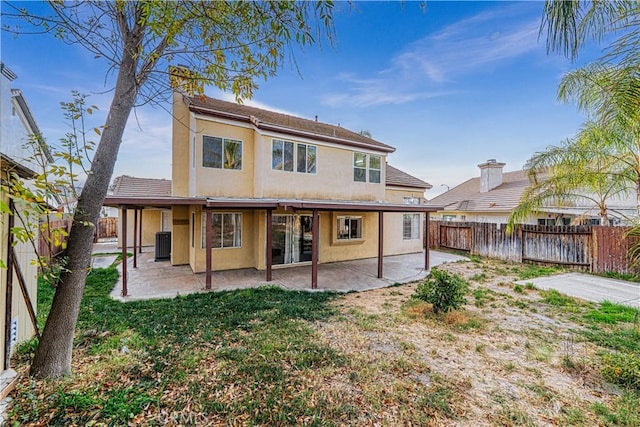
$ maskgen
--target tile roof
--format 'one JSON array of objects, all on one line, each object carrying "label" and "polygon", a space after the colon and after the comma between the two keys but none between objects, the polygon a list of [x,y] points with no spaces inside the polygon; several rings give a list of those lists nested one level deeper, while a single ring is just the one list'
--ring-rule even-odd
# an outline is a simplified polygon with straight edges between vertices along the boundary
[{"label": "tile roof", "polygon": [[439,206],[444,206],[444,211],[481,211],[510,212],[518,203],[524,191],[530,184],[526,171],[522,170],[518,171],[508,172],[503,173],[503,183],[497,187],[485,193],[480,193],[480,177],[475,177],[428,201],[426,205]]},{"label": "tile roof", "polygon": [[171,196],[172,192],[172,181],[167,179],[161,179],[141,178],[123,175],[114,179],[111,189],[112,193],[112,196],[123,197],[156,197]]},{"label": "tile roof", "polygon": [[432,185],[402,171],[386,163],[386,185],[406,187],[416,188],[423,189],[428,189],[432,188]]},{"label": "tile roof", "polygon": [[190,110],[216,116],[226,117],[252,123],[258,128],[274,130],[293,135],[309,134],[309,137],[350,145],[354,145],[385,152],[394,152],[395,148],[360,134],[338,126],[285,114],[203,96],[186,97]]}]

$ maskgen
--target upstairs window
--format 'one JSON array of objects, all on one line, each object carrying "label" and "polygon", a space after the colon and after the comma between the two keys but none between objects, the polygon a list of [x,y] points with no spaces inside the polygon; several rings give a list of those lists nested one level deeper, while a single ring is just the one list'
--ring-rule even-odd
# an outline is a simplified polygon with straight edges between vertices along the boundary
[{"label": "upstairs window", "polygon": [[297,144],[297,172],[304,173],[316,173],[316,146],[305,144]]},{"label": "upstairs window", "polygon": [[418,205],[420,204],[420,198],[411,196],[412,197],[403,197],[403,204]]},{"label": "upstairs window", "polygon": [[354,181],[359,182],[366,182],[366,175],[367,155],[363,153],[354,153]]},{"label": "upstairs window", "polygon": [[242,169],[242,141],[224,138],[207,136],[203,136],[203,167],[223,169],[234,169],[238,170]]},{"label": "upstairs window", "polygon": [[354,167],[354,182],[360,182],[381,183],[381,156],[355,152],[353,157],[354,161],[353,163]]},{"label": "upstairs window", "polygon": [[313,145],[305,144],[300,143],[296,144],[292,142],[273,139],[272,144],[272,169],[275,170],[292,172],[296,171],[300,173],[316,173],[316,169],[317,147]]},{"label": "upstairs window", "polygon": [[380,183],[381,173],[381,160],[380,156],[374,155],[369,155],[369,182],[374,183]]},{"label": "upstairs window", "polygon": [[272,151],[272,169],[276,170],[287,171],[294,171],[294,144],[290,142],[278,140],[273,140]]}]

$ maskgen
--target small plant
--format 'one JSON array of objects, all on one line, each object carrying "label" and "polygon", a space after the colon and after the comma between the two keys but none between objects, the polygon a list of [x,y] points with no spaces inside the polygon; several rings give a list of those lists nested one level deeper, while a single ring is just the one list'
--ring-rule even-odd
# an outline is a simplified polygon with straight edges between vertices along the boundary
[{"label": "small plant", "polygon": [[487,276],[485,272],[481,272],[483,273],[478,273],[469,278],[472,280],[478,282],[486,282],[487,278]]},{"label": "small plant", "polygon": [[602,366],[601,371],[604,378],[609,381],[640,393],[640,357],[631,354],[617,353],[605,353],[602,357]]},{"label": "small plant", "polygon": [[468,290],[468,282],[459,275],[435,268],[433,268],[425,281],[417,286],[415,296],[422,300],[432,304],[434,313],[446,312],[457,309],[466,302],[465,295]]},{"label": "small plant", "polygon": [[513,290],[517,293],[524,293],[524,288],[522,287],[523,286],[518,284],[514,286]]},{"label": "small plant", "polygon": [[482,260],[479,256],[471,254],[472,255],[468,255],[469,260],[472,262],[477,263],[481,263],[482,261]]},{"label": "small plant", "polygon": [[550,289],[541,293],[543,297],[543,301],[551,305],[558,306],[564,306],[575,305],[575,301],[574,298],[565,295],[561,293],[554,289]]}]

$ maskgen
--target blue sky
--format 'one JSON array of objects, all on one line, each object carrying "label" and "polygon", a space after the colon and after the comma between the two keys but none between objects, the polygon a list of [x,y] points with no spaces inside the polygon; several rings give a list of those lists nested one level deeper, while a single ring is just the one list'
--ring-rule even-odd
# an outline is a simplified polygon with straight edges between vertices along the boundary
[{"label": "blue sky", "polygon": [[[474,2],[428,1],[424,12],[416,2],[373,2],[337,3],[334,15],[338,40],[332,48],[326,42],[296,53],[297,68],[288,62],[276,77],[262,83],[249,104],[285,112],[342,126],[355,131],[367,130],[378,140],[397,148],[388,159],[390,163],[432,184],[434,188],[426,193],[428,199],[480,173],[476,165],[492,157],[507,164],[505,170],[519,170],[532,154],[573,135],[585,118],[574,106],[561,104],[556,99],[557,84],[564,73],[600,55],[598,46],[588,46],[576,64],[556,54],[547,54],[544,39],[537,40],[543,4],[539,1],[521,2]],[[105,84],[106,65],[79,47],[66,45],[46,35],[13,37],[3,32],[1,43],[2,61],[19,76],[13,86],[22,90],[47,140],[54,144],[67,130],[59,106],[75,90],[91,95],[89,102],[98,105],[101,111],[93,117],[99,126],[110,103],[109,83]],[[126,174],[140,177],[171,178],[171,119],[169,113],[160,108],[142,107],[132,114],[124,137],[114,175]],[[230,95],[212,89],[207,91],[209,96],[233,99]]]}]

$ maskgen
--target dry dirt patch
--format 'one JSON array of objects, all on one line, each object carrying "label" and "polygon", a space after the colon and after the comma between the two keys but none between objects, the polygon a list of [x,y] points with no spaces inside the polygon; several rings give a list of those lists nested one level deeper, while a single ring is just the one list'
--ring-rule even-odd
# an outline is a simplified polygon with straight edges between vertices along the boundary
[{"label": "dry dirt patch", "polygon": [[[411,300],[417,283],[347,295],[335,302],[341,314],[336,320],[318,324],[319,333],[330,345],[352,359],[353,371],[342,373],[327,385],[348,400],[360,395],[359,404],[370,407],[379,417],[369,422],[386,424],[423,422],[440,425],[596,425],[600,420],[591,408],[596,401],[606,403],[618,393],[603,382],[591,364],[596,350],[592,344],[580,340],[576,334],[580,327],[567,316],[560,316],[550,307],[539,302],[541,298],[536,290],[513,286],[515,277],[508,264],[490,262],[445,264],[442,268],[461,275],[470,281],[471,291],[464,309],[441,316],[432,315],[428,304]],[[422,420],[412,411],[428,411],[432,417]]]}]

